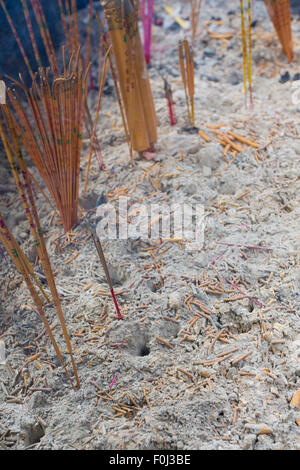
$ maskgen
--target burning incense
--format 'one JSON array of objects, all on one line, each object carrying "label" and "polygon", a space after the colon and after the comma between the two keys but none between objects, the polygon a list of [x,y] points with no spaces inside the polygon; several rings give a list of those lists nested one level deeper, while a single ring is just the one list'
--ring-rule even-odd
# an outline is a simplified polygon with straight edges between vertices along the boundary
[{"label": "burning incense", "polygon": [[193,51],[187,40],[185,38],[184,42],[180,41],[179,46],[179,58],[181,74],[184,86],[188,115],[189,120],[192,128],[195,124],[194,105],[194,58]]},{"label": "burning incense", "polygon": [[[142,0],[141,7],[141,13],[143,26],[144,36],[144,48],[146,63],[149,64],[151,60],[151,53],[152,31],[152,27],[154,11],[154,0]],[[146,5],[147,7],[147,13],[146,10]]]},{"label": "burning incense", "polygon": [[290,4],[290,0],[264,0],[265,5],[277,34],[283,49],[283,51],[287,58],[289,63],[293,60],[293,47],[292,32],[291,23]]},{"label": "burning incense", "polygon": [[103,5],[109,28],[110,36],[121,94],[124,106],[126,119],[131,142],[132,148],[140,153],[152,148],[157,139],[157,132],[156,130],[157,122],[151,88],[148,76],[144,53],[137,24],[138,8],[137,0],[101,0]]},{"label": "burning incense", "polygon": [[[19,95],[16,91],[8,90],[8,96],[17,116],[14,122],[25,148],[38,170],[55,202],[67,232],[77,224],[77,218],[79,186],[79,174],[81,150],[81,138],[86,99],[88,69],[82,69],[79,64],[78,54],[71,59],[68,72],[65,76],[57,78],[51,83],[49,72],[43,69],[39,71],[40,86],[35,80],[30,91],[23,82],[13,81],[14,84],[24,92],[30,112],[26,110]],[[32,118],[33,125],[29,124]]]},{"label": "burning incense", "polygon": [[105,258],[103,251],[102,246],[99,239],[87,219],[85,219],[86,226],[92,237],[101,262],[103,268],[105,273],[106,277],[110,290],[112,296],[119,320],[123,320],[116,298],[113,286],[110,275]]},{"label": "burning incense", "polygon": [[240,0],[241,22],[242,43],[243,57],[243,77],[244,83],[245,105],[247,106],[248,87],[249,87],[249,91],[250,105],[253,106],[252,85],[252,36],[251,29],[252,31],[251,10],[251,0],[248,0],[248,32],[246,32],[245,20],[244,11],[244,5],[243,0]]}]

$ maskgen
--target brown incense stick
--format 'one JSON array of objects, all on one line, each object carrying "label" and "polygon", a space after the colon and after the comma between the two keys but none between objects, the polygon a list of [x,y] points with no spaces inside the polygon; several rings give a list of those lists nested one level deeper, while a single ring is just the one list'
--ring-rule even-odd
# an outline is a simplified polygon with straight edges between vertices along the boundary
[{"label": "brown incense stick", "polygon": [[[12,139],[12,143],[15,147],[16,153],[18,157],[18,161],[24,182],[22,183],[17,170],[17,166],[14,161],[8,145],[6,136],[0,121],[0,134],[4,145],[8,160],[9,160],[16,183],[22,202],[39,257],[41,261],[44,271],[53,299],[56,310],[67,346],[73,367],[74,373],[78,387],[80,388],[80,384],[69,338],[57,291],[51,266],[46,247],[40,223],[31,188],[30,181],[26,165],[24,161],[18,139],[13,124],[13,122],[8,105],[3,105],[2,108]],[[49,303],[50,299],[46,296]]]},{"label": "brown incense stick", "polygon": [[74,386],[65,363],[61,352],[57,344],[48,321],[44,313],[43,304],[30,278],[30,272],[28,269],[28,265],[30,264],[22,250],[9,230],[1,214],[0,215],[0,241],[6,249],[12,261],[18,270],[23,276],[37,309],[37,311],[43,322],[48,335],[55,350],[56,354],[60,361],[73,388]]},{"label": "brown incense stick", "polygon": [[115,306],[118,316],[119,320],[123,320],[116,298],[114,291],[113,285],[107,265],[101,244],[99,239],[87,219],[85,219],[86,226],[92,237],[99,256],[99,258],[103,267],[106,277],[110,290]]}]

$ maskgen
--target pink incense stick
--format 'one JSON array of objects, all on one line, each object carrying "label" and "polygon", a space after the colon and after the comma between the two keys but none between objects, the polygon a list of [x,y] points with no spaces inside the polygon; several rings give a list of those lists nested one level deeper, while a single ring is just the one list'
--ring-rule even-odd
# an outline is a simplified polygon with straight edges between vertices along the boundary
[{"label": "pink incense stick", "polygon": [[146,63],[149,64],[151,60],[151,52],[152,32],[152,26],[154,11],[154,0],[147,0],[147,14],[146,11],[146,0],[142,0],[141,10],[142,16],[143,27],[144,35],[144,48]]}]

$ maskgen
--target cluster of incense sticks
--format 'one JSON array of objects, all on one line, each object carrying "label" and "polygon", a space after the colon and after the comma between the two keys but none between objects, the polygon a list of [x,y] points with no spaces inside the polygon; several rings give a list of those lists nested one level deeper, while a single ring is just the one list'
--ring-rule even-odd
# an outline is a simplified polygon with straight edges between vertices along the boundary
[{"label": "cluster of incense sticks", "polygon": [[92,237],[101,262],[102,266],[104,270],[105,274],[110,290],[112,296],[119,320],[122,320],[123,318],[120,312],[120,311],[116,298],[114,290],[113,285],[108,268],[100,241],[87,219],[85,219],[86,225]]},{"label": "cluster of incense sticks", "polygon": [[144,52],[141,41],[137,23],[138,13],[138,2],[135,0],[102,0],[102,4],[104,8],[109,30],[109,34],[112,47],[120,90],[119,99],[122,97],[122,105],[124,108],[122,115],[126,120],[127,131],[124,132],[129,135],[131,148],[140,154],[152,148],[157,139],[157,121]]},{"label": "cluster of incense sticks", "polygon": [[190,0],[191,8],[191,16],[192,36],[192,43],[194,43],[195,38],[197,34],[201,9],[202,4],[202,0]]},{"label": "cluster of incense sticks", "polygon": [[[74,374],[77,386],[80,388],[79,380],[70,342],[59,298],[57,291],[51,266],[46,247],[35,203],[29,175],[22,153],[12,114],[8,105],[1,106],[3,116],[0,122],[0,135],[16,184],[30,229],[39,258],[41,262],[56,311],[71,360]],[[41,318],[58,357],[72,385],[73,383],[67,369],[61,352],[52,333],[50,326],[44,312],[44,303],[39,294],[39,290],[49,305],[50,301],[35,275],[33,268],[7,226],[3,218],[0,213],[0,240],[7,251],[20,274],[22,274],[36,307],[37,311]],[[7,130],[7,133],[4,127],[4,122]]]},{"label": "cluster of incense sticks", "polygon": [[79,63],[78,55],[71,58],[68,69],[65,67],[65,75],[51,81],[49,70],[39,69],[39,84],[37,78],[33,83],[32,88],[28,89],[24,82],[13,81],[14,85],[23,91],[30,111],[26,110],[18,91],[9,89],[7,93],[11,104],[14,109],[16,116],[13,120],[17,133],[20,137],[24,146],[39,172],[50,193],[54,199],[64,225],[65,230],[68,231],[76,225],[78,216],[79,180],[83,119],[86,101],[88,68],[82,68]]},{"label": "cluster of incense sticks", "polygon": [[171,126],[174,126],[176,123],[177,122],[174,109],[174,104],[172,91],[171,86],[167,80],[165,78],[164,80],[164,86],[165,96],[167,100],[169,113],[170,123]]},{"label": "cluster of incense sticks", "polygon": [[268,13],[276,31],[284,52],[287,58],[289,63],[293,60],[293,47],[292,32],[291,23],[290,4],[290,0],[264,0]]},{"label": "cluster of incense sticks", "polygon": [[179,58],[181,74],[184,87],[187,107],[188,117],[191,127],[194,127],[195,123],[194,98],[194,56],[192,47],[189,44],[188,40],[185,39],[179,43]]},{"label": "cluster of incense sticks", "polygon": [[151,60],[151,54],[152,32],[152,27],[154,11],[154,0],[141,0],[141,13],[143,26],[144,36],[144,48],[146,63],[149,64]]},{"label": "cluster of incense sticks", "polygon": [[251,0],[246,0],[248,5],[248,28],[246,29],[245,21],[244,8],[244,1],[240,0],[241,20],[242,47],[243,55],[243,78],[244,84],[245,104],[247,105],[248,88],[249,86],[249,91],[250,105],[253,105],[252,80],[252,36],[251,29],[252,31],[251,8]]}]

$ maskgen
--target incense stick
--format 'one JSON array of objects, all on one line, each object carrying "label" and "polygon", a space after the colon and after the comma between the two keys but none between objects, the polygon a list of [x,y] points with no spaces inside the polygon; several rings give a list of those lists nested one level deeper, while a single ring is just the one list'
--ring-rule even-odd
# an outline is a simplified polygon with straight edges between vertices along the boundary
[{"label": "incense stick", "polygon": [[156,130],[157,122],[152,94],[147,69],[144,52],[141,41],[137,24],[137,3],[130,0],[101,0],[103,5],[109,29],[109,34],[112,46],[119,84],[125,112],[132,148],[140,153],[146,151],[153,146],[157,139],[157,132]]},{"label": "incense stick", "polygon": [[[15,148],[15,152],[18,157],[18,162],[24,183],[22,183],[15,163],[7,143],[7,139],[0,120],[0,133],[11,168],[16,182],[17,188],[21,198],[25,213],[34,241],[36,249],[42,264],[45,275],[53,300],[70,356],[77,385],[80,388],[79,380],[75,363],[73,356],[72,349],[60,303],[49,258],[48,255],[44,238],[33,196],[27,169],[22,153],[17,135],[14,127],[11,113],[8,105],[3,105],[2,108],[9,131],[12,138],[12,144]],[[45,295],[43,289],[42,292],[49,303],[49,297]]]}]

